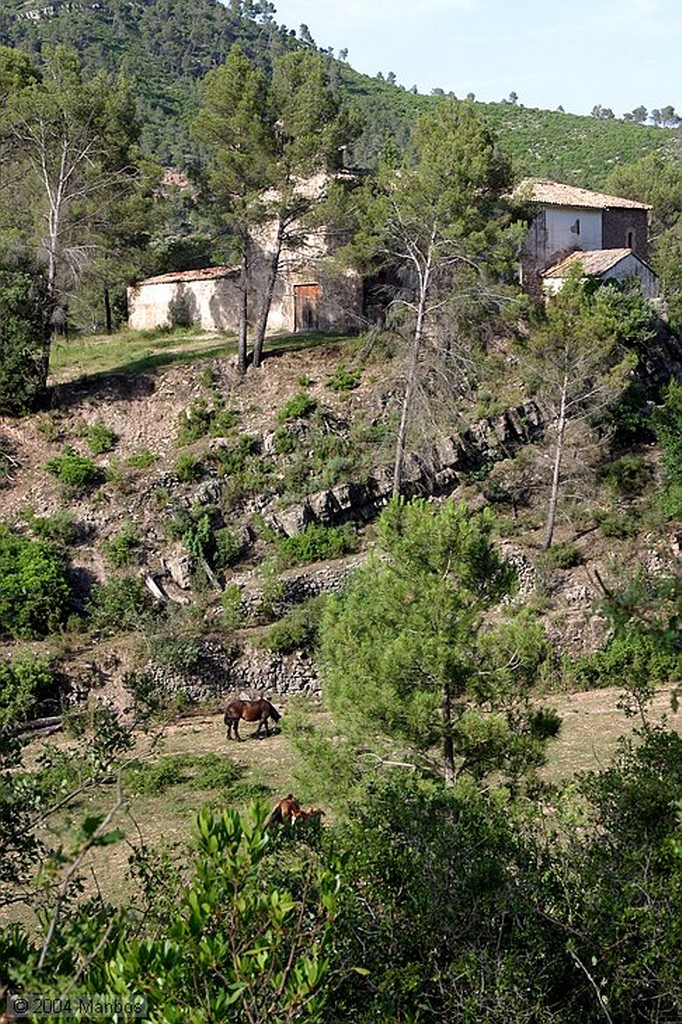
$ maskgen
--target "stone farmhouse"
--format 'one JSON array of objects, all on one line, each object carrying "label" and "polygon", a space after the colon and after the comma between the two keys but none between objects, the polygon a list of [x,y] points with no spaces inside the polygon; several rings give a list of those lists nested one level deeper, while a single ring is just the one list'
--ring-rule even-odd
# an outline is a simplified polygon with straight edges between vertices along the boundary
[{"label": "stone farmhouse", "polygon": [[[279,270],[267,323],[267,332],[295,332],[310,331],[339,332],[357,329],[361,321],[363,304],[363,284],[361,276],[354,270],[337,266],[332,259],[333,255],[346,240],[344,232],[324,226],[317,227],[295,226],[280,253]],[[205,330],[237,331],[240,300],[239,270],[231,266],[214,266],[198,269],[173,272],[145,279],[128,289],[129,326],[137,331],[178,324],[198,326]],[[267,260],[274,246],[275,224],[267,224],[252,235],[250,309],[258,310]],[[321,195],[326,186],[327,175],[321,174],[300,185],[305,194]]]},{"label": "stone farmhouse", "polygon": [[638,279],[644,295],[653,299],[657,294],[657,277],[648,264],[648,214],[651,207],[645,204],[547,180],[527,179],[516,188],[514,196],[530,203],[538,210],[531,224],[520,254],[520,275],[523,288],[535,298],[558,291],[573,265],[579,264],[586,275],[623,281],[633,277]]}]

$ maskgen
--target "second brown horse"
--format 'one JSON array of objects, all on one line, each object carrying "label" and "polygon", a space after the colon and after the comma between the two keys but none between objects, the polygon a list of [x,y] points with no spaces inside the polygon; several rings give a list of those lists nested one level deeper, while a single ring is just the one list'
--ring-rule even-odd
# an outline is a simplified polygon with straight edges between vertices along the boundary
[{"label": "second brown horse", "polygon": [[264,726],[266,737],[272,733],[267,724],[271,718],[276,723],[281,719],[281,715],[269,701],[263,698],[250,701],[239,699],[232,700],[225,706],[224,721],[227,728],[227,740],[232,739],[231,733],[234,732],[234,738],[239,741],[243,738],[238,733],[238,726],[240,721],[253,722],[259,722],[255,735],[260,736]]}]

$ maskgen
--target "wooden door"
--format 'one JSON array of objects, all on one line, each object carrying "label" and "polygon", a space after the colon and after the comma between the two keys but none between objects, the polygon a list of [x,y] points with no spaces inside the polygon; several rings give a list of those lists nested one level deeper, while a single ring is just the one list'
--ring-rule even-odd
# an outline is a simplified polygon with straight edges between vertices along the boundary
[{"label": "wooden door", "polygon": [[301,284],[294,286],[294,328],[295,332],[304,331],[313,331],[318,329],[318,309],[320,290],[319,284]]}]

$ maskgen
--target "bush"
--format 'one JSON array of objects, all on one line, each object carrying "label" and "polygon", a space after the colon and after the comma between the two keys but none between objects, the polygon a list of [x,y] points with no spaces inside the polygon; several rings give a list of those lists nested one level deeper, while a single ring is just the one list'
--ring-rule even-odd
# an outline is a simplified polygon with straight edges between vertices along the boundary
[{"label": "bush", "polygon": [[25,259],[0,259],[0,415],[20,416],[33,411],[44,393],[46,385],[47,366],[43,359],[43,348],[48,346],[51,331],[50,318],[51,308],[45,278]]},{"label": "bush", "polygon": [[353,528],[349,523],[334,528],[311,524],[301,533],[278,540],[277,545],[278,560],[281,567],[286,567],[337,558],[357,550],[357,538]]},{"label": "bush", "polygon": [[653,469],[642,456],[626,455],[610,463],[602,470],[601,476],[615,494],[629,497],[642,494],[650,484],[653,478]]},{"label": "bush", "polygon": [[156,764],[140,763],[130,770],[127,782],[134,793],[159,795],[169,788],[185,780],[187,772],[186,767],[186,758],[181,755],[172,755],[163,757]]},{"label": "bush", "polygon": [[32,716],[40,702],[48,697],[56,697],[57,686],[51,663],[45,658],[24,657],[13,660],[0,659],[0,728],[13,726],[27,720]]},{"label": "bush", "polygon": [[178,420],[178,434],[176,442],[178,446],[189,444],[206,436],[220,436],[233,430],[238,423],[236,413],[220,406],[216,408],[210,408],[204,399],[196,399],[189,408],[180,413]]},{"label": "bush", "polygon": [[71,591],[67,576],[66,562],[63,553],[44,543],[25,538],[13,533],[4,523],[0,526],[0,633],[22,639],[33,639],[56,631],[66,620],[70,609]]},{"label": "bush", "polygon": [[661,448],[664,473],[664,493],[662,501],[664,513],[671,518],[682,517],[682,385],[673,380],[666,388],[664,404],[654,412],[652,423],[657,440]]},{"label": "bush", "polygon": [[110,451],[115,445],[118,439],[116,433],[102,422],[97,422],[89,427],[85,436],[86,444],[93,455],[99,455]]},{"label": "bush", "polygon": [[157,763],[140,763],[131,770],[129,776],[129,784],[133,792],[158,795],[171,787],[182,783],[185,787],[195,790],[230,789],[240,778],[244,770],[225,758],[216,754],[197,755],[187,754],[164,755]]},{"label": "bush", "polygon": [[327,387],[336,392],[342,392],[355,389],[359,386],[361,378],[361,373],[360,369],[350,370],[344,364],[340,364],[331,376],[327,379]]},{"label": "bush", "polygon": [[599,518],[599,528],[602,534],[606,537],[621,539],[625,539],[635,536],[639,531],[640,527],[640,523],[637,517],[629,514],[609,513],[604,513]]},{"label": "bush", "polygon": [[574,545],[567,543],[559,543],[554,545],[542,553],[537,562],[538,567],[544,569],[557,569],[566,570],[581,564],[582,560],[580,553]]},{"label": "bush", "polygon": [[109,539],[104,539],[101,544],[102,551],[111,565],[116,568],[121,568],[131,563],[134,559],[135,554],[140,545],[140,539],[132,524],[128,523],[119,534]]},{"label": "bush", "polygon": [[200,644],[194,640],[162,635],[154,638],[151,645],[151,655],[154,661],[161,666],[175,671],[190,672],[197,667],[201,654]]},{"label": "bush", "polygon": [[147,448],[144,448],[135,453],[131,454],[126,460],[126,464],[131,468],[138,469],[143,469],[148,468],[155,463],[157,456]]},{"label": "bush", "polygon": [[310,395],[302,391],[296,394],[283,405],[279,411],[278,416],[278,423],[281,425],[290,420],[304,418],[310,415],[317,407],[317,401]]},{"label": "bush", "polygon": [[268,631],[264,641],[266,647],[281,654],[287,654],[297,650],[310,650],[315,648],[318,642],[320,625],[324,604],[324,596],[314,598],[294,608],[281,619],[273,624]]},{"label": "bush", "polygon": [[680,652],[661,645],[659,637],[631,627],[627,632],[618,633],[601,650],[579,657],[576,662],[565,665],[565,670],[573,686],[585,690],[599,688],[633,685],[642,680],[651,686],[679,682],[681,677]]},{"label": "bush", "polygon": [[66,447],[60,455],[52,457],[44,465],[45,470],[57,478],[66,490],[75,493],[82,493],[99,482],[101,475],[97,467],[89,457],[78,454],[70,447]]},{"label": "bush", "polygon": [[236,444],[229,448],[221,448],[212,454],[220,472],[226,477],[223,486],[223,500],[226,507],[232,507],[249,496],[264,490],[268,484],[271,467],[270,461],[261,455],[261,446],[258,439],[249,435],[242,435]]},{"label": "bush", "polygon": [[181,455],[176,464],[175,471],[178,481],[182,483],[189,483],[198,481],[203,476],[203,465],[201,459],[189,454]]},{"label": "bush", "polygon": [[66,547],[77,543],[79,536],[79,528],[71,512],[67,510],[59,510],[51,516],[39,517],[34,515],[33,511],[29,512],[26,521],[32,533],[39,538]]},{"label": "bush", "polygon": [[215,531],[213,540],[214,544],[214,548],[212,556],[213,562],[213,567],[217,570],[223,570],[236,562],[241,551],[241,546],[234,532],[230,528],[226,527]]},{"label": "bush", "polygon": [[150,609],[150,599],[141,580],[129,576],[115,577],[103,584],[96,585],[93,589],[86,610],[92,627],[104,633],[112,634],[140,629]]}]

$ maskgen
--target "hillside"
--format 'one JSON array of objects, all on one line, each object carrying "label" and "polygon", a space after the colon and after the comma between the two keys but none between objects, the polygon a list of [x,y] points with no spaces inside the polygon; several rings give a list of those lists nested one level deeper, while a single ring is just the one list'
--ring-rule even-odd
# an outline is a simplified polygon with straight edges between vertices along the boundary
[{"label": "hillside", "polygon": [[[668,449],[640,424],[585,447],[585,429],[573,434],[555,544],[544,549],[551,447],[546,409],[524,382],[512,336],[499,329],[476,354],[482,384],[461,394],[454,420],[441,392],[415,416],[402,489],[421,501],[390,504],[391,466],[404,374],[403,354],[392,337],[272,336],[262,367],[237,374],[232,339],[182,331],[107,341],[97,338],[59,344],[47,407],[21,419],[0,419],[0,629],[0,807],[4,843],[0,871],[0,983],[20,1010],[22,994],[42,991],[148,1000],[148,1020],[213,1020],[220,1024],[292,1024],[305,997],[315,1024],[398,1018],[406,1007],[430,1024],[493,1013],[507,1024],[551,1018],[600,1024],[602,1013],[574,961],[597,949],[604,975],[621,978],[610,1004],[614,1024],[648,1023],[648,985],[665,992],[666,1019],[673,1020],[682,1000],[676,972],[679,810],[682,750],[674,688],[679,678],[675,569],[681,538],[660,502]],[[458,776],[446,786],[438,732],[444,703],[411,651],[432,665],[446,652],[445,684],[473,681],[457,702]],[[226,741],[221,710],[227,695],[266,693],[283,714],[276,733],[258,741],[245,723],[242,744]],[[666,332],[647,351],[642,382],[660,402],[653,367],[680,365],[680,345]],[[267,815],[287,792],[311,805],[308,820],[280,823]],[[526,973],[502,1006],[488,982],[511,963]],[[344,669],[357,729],[333,694]],[[386,672],[399,682],[406,663],[402,698],[385,701]],[[380,628],[387,607],[407,629]],[[443,522],[455,524],[454,541],[442,551]],[[443,593],[453,611],[443,631]],[[398,559],[413,550],[410,574]]]},{"label": "hillside", "polygon": [[[73,609],[81,618],[97,593],[105,599],[118,579],[137,580],[136,601],[148,611],[138,619],[123,607],[103,609],[99,628],[73,618],[74,632],[44,643],[47,651],[60,650],[65,670],[80,675],[76,653],[85,645],[85,661],[93,670],[100,642],[105,660],[116,650],[114,684],[132,664],[142,667],[154,650],[153,633],[169,637],[164,663],[173,667],[172,645],[215,632],[227,652],[215,684],[224,692],[235,650],[253,663],[252,689],[272,688],[273,671],[285,689],[298,685],[296,665],[274,667],[270,654],[253,655],[252,645],[268,648],[269,624],[329,585],[334,590],[372,541],[372,523],[390,496],[392,441],[400,393],[401,362],[368,353],[354,338],[272,351],[261,370],[241,379],[226,358],[215,358],[215,338],[190,338],[175,344],[178,365],[87,377],[53,385],[52,410],[18,421],[1,421],[2,451],[11,460],[2,491],[3,519],[24,533],[65,545],[74,590]],[[604,624],[593,612],[602,579],[625,564],[671,567],[674,556],[664,526],[652,530],[652,507],[639,486],[617,492],[598,462],[581,484],[590,504],[571,504],[558,536],[559,549],[572,552],[565,565],[542,550],[548,482],[531,462],[543,459],[543,411],[511,381],[486,413],[480,395],[473,394],[458,437],[445,417],[436,432],[415,429],[404,487],[406,493],[467,500],[474,508],[490,503],[499,516],[499,544],[520,571],[522,599],[537,606],[556,653],[552,686],[570,686],[573,676],[561,658],[587,656],[605,641]],[[71,450],[93,465],[92,479],[79,487],[45,468]],[[639,463],[642,482],[661,474],[655,449],[637,444],[627,455]],[[145,578],[160,587],[157,605],[142,585]],[[533,484],[512,483],[517,467]],[[306,546],[298,543],[307,524],[314,531]],[[14,642],[4,649],[14,657],[21,648]],[[173,350],[162,349],[164,362],[173,360]],[[300,649],[295,639],[285,652]]]},{"label": "hillside", "polygon": [[[32,53],[61,42],[75,49],[89,73],[99,68],[123,72],[136,81],[146,154],[161,163],[187,169],[197,165],[199,159],[186,128],[197,106],[197,83],[210,68],[222,63],[230,47],[237,41],[251,58],[269,71],[274,58],[289,48],[310,45],[297,39],[296,32],[276,23],[267,3],[223,5],[216,0],[137,0],[104,0],[100,2],[56,0],[37,17],[33,0],[7,0],[0,12],[0,44],[21,47]],[[630,164],[651,153],[676,161],[682,149],[682,131],[533,109],[509,104],[477,104],[522,175],[535,174],[599,189],[615,166]],[[349,65],[326,54],[331,80],[347,103],[360,109],[363,133],[347,154],[349,164],[372,167],[388,139],[401,150],[406,144],[416,112],[437,100],[355,72]]]}]

